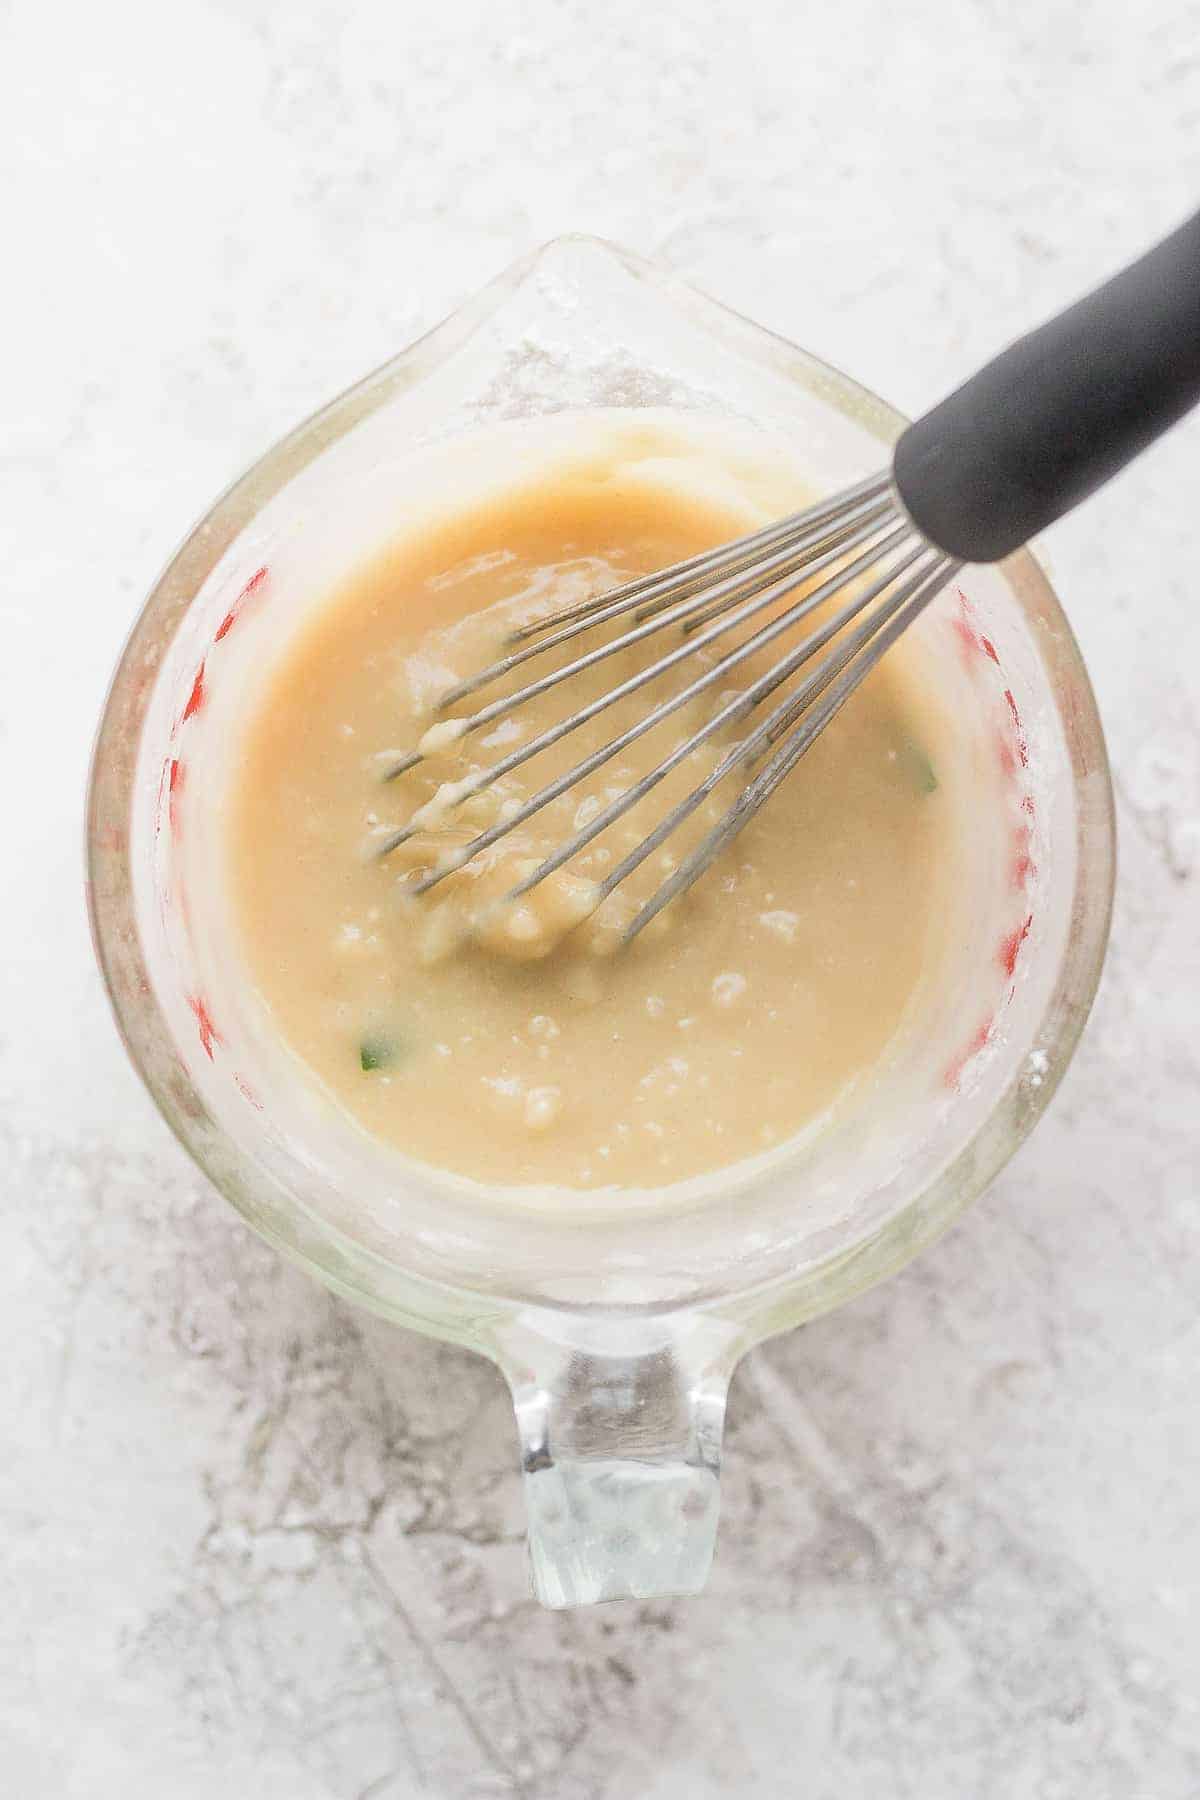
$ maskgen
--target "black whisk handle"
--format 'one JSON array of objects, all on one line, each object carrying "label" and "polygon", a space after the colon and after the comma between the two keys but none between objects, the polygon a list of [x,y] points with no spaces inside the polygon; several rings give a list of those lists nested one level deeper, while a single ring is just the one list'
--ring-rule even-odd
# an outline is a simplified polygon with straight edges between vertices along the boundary
[{"label": "black whisk handle", "polygon": [[1200,401],[1200,212],[1141,258],[1055,318],[1016,342],[904,432],[895,449],[893,474],[900,497],[923,536],[948,554],[968,563],[997,561],[1082,501]]}]

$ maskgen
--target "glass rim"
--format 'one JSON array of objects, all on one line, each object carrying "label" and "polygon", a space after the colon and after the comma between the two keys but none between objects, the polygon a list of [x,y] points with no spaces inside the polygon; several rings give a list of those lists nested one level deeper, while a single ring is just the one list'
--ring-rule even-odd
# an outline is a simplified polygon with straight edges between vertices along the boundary
[{"label": "glass rim", "polygon": [[[275,494],[331,444],[384,404],[400,381],[467,340],[548,256],[584,245],[618,261],[634,278],[663,290],[714,325],[753,334],[752,355],[766,339],[787,355],[790,376],[869,431],[886,451],[908,422],[904,415],[840,369],[656,265],[604,239],[571,232],[517,260],[406,348],[296,425],[223,490],[183,539],[149,590],[116,661],[98,726],[88,775],[85,854],[88,913],[96,957],[120,1035],[136,1071],[168,1126],[206,1176],[261,1236],[335,1290],[407,1324],[444,1334],[448,1309],[530,1306],[563,1314],[643,1318],[704,1310],[749,1321],[770,1314],[769,1331],[819,1315],[889,1276],[940,1235],[995,1178],[1041,1117],[1066,1072],[1096,995],[1107,945],[1115,882],[1115,811],[1106,748],[1092,687],[1075,635],[1043,568],[1028,548],[1007,557],[1003,569],[1018,602],[1049,615],[1079,685],[1074,721],[1089,754],[1088,774],[1100,776],[1099,804],[1086,821],[1078,808],[1076,897],[1087,883],[1037,1034],[1051,1052],[1042,1084],[1030,1094],[1016,1071],[997,1092],[976,1131],[935,1178],[867,1234],[795,1270],[783,1270],[725,1292],[710,1287],[680,1298],[626,1301],[560,1299],[456,1283],[410,1269],[294,1203],[336,1254],[337,1268],[268,1224],[244,1200],[237,1185],[210,1168],[201,1145],[140,1052],[139,1038],[157,1033],[172,1041],[164,1010],[148,976],[133,898],[128,829],[121,848],[102,844],[96,826],[110,748],[140,731],[154,677],[195,592],[249,522]],[[135,1030],[134,1008],[116,974],[123,938],[132,944],[141,975],[137,1001],[151,1014],[149,1032]],[[401,1282],[408,1294],[429,1297],[429,1307],[397,1305],[344,1275],[344,1268],[382,1271],[384,1289]],[[131,782],[122,798],[126,826],[136,797]],[[169,636],[157,626],[160,612],[174,608]],[[1077,794],[1082,777],[1072,753],[1070,777]],[[145,655],[151,639],[160,645],[156,660]]]}]

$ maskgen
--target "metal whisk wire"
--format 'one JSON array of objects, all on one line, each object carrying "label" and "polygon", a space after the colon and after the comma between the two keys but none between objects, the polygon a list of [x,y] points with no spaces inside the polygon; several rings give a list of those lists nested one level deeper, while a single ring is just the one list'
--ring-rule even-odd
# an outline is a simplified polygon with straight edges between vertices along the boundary
[{"label": "metal whisk wire", "polygon": [[[595,888],[598,905],[739,767],[749,769],[785,739],[735,803],[630,923],[624,935],[628,941],[699,875],[755,813],[895,637],[958,567],[924,542],[897,505],[885,474],[768,528],[518,628],[509,639],[517,648],[445,694],[439,710],[456,704],[534,659],[600,626],[632,617],[629,627],[527,685],[435,730],[435,742],[452,743],[510,714],[532,700],[671,626],[681,626],[684,641],[490,766],[449,785],[437,803],[438,815],[492,784],[566,736],[778,603],[803,583],[806,593],[725,650],[697,676],[459,848],[445,852],[409,891],[424,894],[662,723],[841,596],[831,615],[672,749],[649,773],[596,814],[509,891],[516,901],[562,867],[717,734],[739,724],[833,640],[832,652],[715,766]],[[377,848],[383,857],[428,826],[432,810],[424,807]],[[798,749],[798,721],[825,693],[817,729],[807,731]],[[390,780],[423,760],[429,749],[417,749],[384,772]]]},{"label": "metal whisk wire", "polygon": [[[881,627],[873,617],[856,635],[858,642],[835,654],[792,696],[779,707],[752,738],[729,754],[712,777],[677,806],[641,846],[600,885],[602,899],[673,830],[740,761],[750,766],[765,747],[784,738],[774,755],[704,839],[642,907],[624,933],[631,940],[672,900],[692,885],[757,812],[894,641],[962,566],[933,552],[934,562],[904,585],[887,609],[887,620]],[[827,698],[799,723],[802,713],[828,689]],[[857,655],[864,642],[869,645],[866,655]]]},{"label": "metal whisk wire", "polygon": [[[580,633],[632,612],[635,627],[509,696],[501,697],[460,722],[456,737],[464,737],[496,721],[528,701],[673,624],[696,625],[749,599],[756,601],[751,611],[761,610],[849,548],[884,530],[890,509],[885,482],[874,481],[850,493],[833,526],[827,505],[794,516],[765,531],[628,583],[570,609],[518,628],[509,640],[524,645],[446,692],[439,700],[439,712],[504,677],[529,660],[574,639]],[[597,701],[595,711],[656,678],[710,638],[696,641],[641,671],[618,691]],[[419,748],[398,760],[383,773],[391,781],[424,759]],[[492,780],[537,752],[532,744],[489,772]],[[588,712],[571,715],[570,728],[595,715]],[[750,614],[746,611],[726,620],[726,628]],[[553,740],[537,740],[537,751]],[[526,641],[545,632],[535,644]]]}]

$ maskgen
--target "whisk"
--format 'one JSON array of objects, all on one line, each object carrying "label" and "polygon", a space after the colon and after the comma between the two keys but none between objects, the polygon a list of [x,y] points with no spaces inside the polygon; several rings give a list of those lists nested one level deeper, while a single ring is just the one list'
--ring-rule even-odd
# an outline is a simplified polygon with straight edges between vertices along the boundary
[{"label": "whisk", "polygon": [[[513,886],[506,898],[516,902],[561,868],[714,736],[746,728],[720,760],[595,887],[590,903],[599,905],[731,776],[741,770],[745,783],[725,812],[636,913],[623,934],[627,942],[695,881],[763,806],[886,652],[965,564],[998,561],[1088,496],[1200,400],[1200,220],[1199,213],[1122,273],[1005,351],[901,435],[889,469],[790,517],[515,630],[505,656],[440,696],[442,714],[547,653],[580,644],[566,662],[471,711],[434,725],[417,748],[383,772],[388,780],[560,686],[611,657],[677,626],[680,639],[631,675],[493,763],[440,790],[443,812],[505,776],[597,716],[692,660],[701,671],[612,738],[427,870],[409,891],[425,893],[709,689],[722,697],[715,713]],[[776,657],[747,687],[726,698],[721,688],[741,665],[766,651]],[[385,857],[429,823],[426,808],[378,846]],[[605,626],[618,629],[589,648],[587,635]]]}]

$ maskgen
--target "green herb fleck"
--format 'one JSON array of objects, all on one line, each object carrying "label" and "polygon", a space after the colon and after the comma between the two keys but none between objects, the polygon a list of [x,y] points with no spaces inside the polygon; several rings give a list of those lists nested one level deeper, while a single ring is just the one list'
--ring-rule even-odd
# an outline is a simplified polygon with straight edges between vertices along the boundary
[{"label": "green herb fleck", "polygon": [[369,1072],[389,1066],[395,1059],[397,1052],[397,1046],[394,1040],[381,1035],[373,1034],[363,1038],[360,1045],[360,1064],[363,1072]]},{"label": "green herb fleck", "polygon": [[901,753],[901,759],[913,784],[919,792],[926,794],[934,793],[940,785],[930,759],[922,749],[911,740],[906,740]]}]

